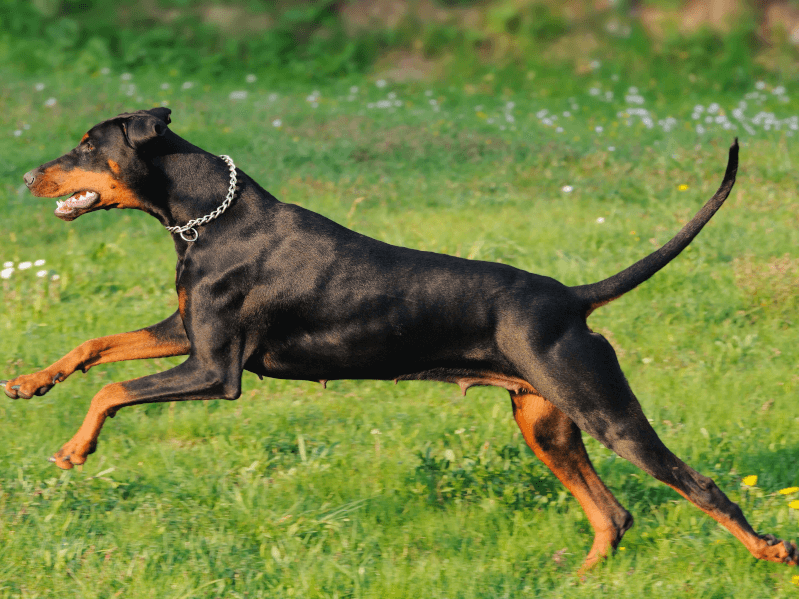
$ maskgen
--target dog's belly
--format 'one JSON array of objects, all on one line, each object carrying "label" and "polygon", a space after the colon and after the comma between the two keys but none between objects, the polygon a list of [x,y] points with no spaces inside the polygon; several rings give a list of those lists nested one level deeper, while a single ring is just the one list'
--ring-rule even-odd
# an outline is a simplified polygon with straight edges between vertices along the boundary
[{"label": "dog's belly", "polygon": [[495,358],[494,352],[478,349],[463,352],[458,356],[406,356],[364,356],[361,362],[353,362],[352,356],[322,355],[316,352],[298,355],[290,351],[268,351],[251,357],[245,365],[245,369],[261,376],[283,379],[316,381],[325,384],[331,380],[358,379],[397,381],[423,380],[454,383],[460,386],[464,394],[471,386],[497,386],[516,394],[537,393],[531,384],[517,375],[509,365]]}]

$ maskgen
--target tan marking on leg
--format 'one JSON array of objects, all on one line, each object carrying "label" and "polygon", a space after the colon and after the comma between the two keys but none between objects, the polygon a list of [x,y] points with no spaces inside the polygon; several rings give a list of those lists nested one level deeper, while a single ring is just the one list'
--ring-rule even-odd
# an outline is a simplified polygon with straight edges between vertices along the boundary
[{"label": "tan marking on leg", "polygon": [[6,388],[10,390],[12,386],[20,385],[17,394],[21,397],[32,397],[41,389],[47,389],[57,382],[61,382],[80,368],[85,372],[91,367],[101,364],[121,361],[175,356],[189,354],[190,346],[189,342],[166,341],[157,337],[148,331],[135,331],[98,338],[85,342],[42,371],[18,377],[8,382]]},{"label": "tan marking on leg", "polygon": [[122,383],[113,383],[106,386],[93,398],[88,412],[78,432],[54,455],[53,460],[58,467],[64,469],[70,469],[75,465],[80,465],[85,463],[87,456],[95,451],[99,434],[107,417],[113,417],[118,409],[129,403],[132,399]]},{"label": "tan marking on leg", "polygon": [[732,533],[747,549],[757,559],[792,565],[799,565],[799,549],[795,543],[789,541],[786,548],[786,542],[772,537],[774,542],[770,545],[767,539],[755,532],[738,507],[739,514],[732,517],[722,513],[714,506],[703,506],[693,500],[690,496],[674,486],[669,485],[687,500],[707,514]]},{"label": "tan marking on leg", "polygon": [[533,394],[511,395],[515,419],[528,445],[536,455],[557,477],[572,494],[585,512],[587,517],[595,532],[593,545],[581,568],[582,572],[591,567],[618,545],[624,533],[632,524],[632,517],[618,502],[595,472],[584,446],[580,430],[569,418],[543,397]]}]

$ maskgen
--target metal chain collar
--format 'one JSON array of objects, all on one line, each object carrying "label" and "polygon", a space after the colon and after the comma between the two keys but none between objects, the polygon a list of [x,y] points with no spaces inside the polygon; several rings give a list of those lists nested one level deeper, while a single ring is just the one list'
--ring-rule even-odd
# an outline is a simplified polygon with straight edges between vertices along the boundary
[{"label": "metal chain collar", "polygon": [[[230,184],[226,198],[218,208],[212,212],[198,219],[194,219],[190,221],[185,225],[181,226],[165,227],[172,233],[179,233],[182,239],[187,242],[193,242],[197,240],[199,234],[195,227],[206,224],[221,215],[229,206],[234,196],[237,181],[235,164],[229,156],[225,155],[219,156],[228,164],[230,172]],[[187,236],[183,234],[190,231],[194,233]]]}]

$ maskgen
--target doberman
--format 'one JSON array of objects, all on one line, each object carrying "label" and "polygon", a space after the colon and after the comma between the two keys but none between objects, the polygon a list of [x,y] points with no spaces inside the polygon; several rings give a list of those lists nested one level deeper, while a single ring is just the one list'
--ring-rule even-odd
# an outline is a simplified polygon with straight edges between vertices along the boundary
[{"label": "doberman", "polygon": [[267,377],[325,382],[336,379],[429,380],[454,382],[465,390],[474,385],[498,386],[510,391],[513,415],[528,445],[579,501],[594,529],[595,539],[582,568],[590,567],[616,547],[634,521],[596,474],[582,441],[581,430],[669,486],[727,528],[757,558],[799,566],[797,544],[754,532],[740,509],[713,482],[681,461],[660,441],[628,385],[610,343],[586,325],[591,311],[625,294],[655,274],[686,247],[721,206],[733,188],[738,162],[737,139],[730,149],[725,176],[719,190],[673,239],[645,258],[604,281],[574,287],[502,264],[471,260],[394,246],[360,235],[300,206],[282,203],[228,162],[185,141],[169,129],[170,109],[158,108],[118,115],[91,128],[74,150],[25,174],[25,182],[35,197],[68,197],[54,212],[65,222],[99,209],[136,208],[153,216],[171,231],[178,259],[176,277],[178,310],[166,320],[141,330],[86,341],[46,369],[8,381],[3,388],[10,398],[40,396],[78,370],[116,361],[187,355],[186,361],[167,371],[103,387],[93,399],[79,432],[50,459],[63,470],[83,463],[95,450],[102,424],[122,407],[152,402],[239,398],[243,370]]}]

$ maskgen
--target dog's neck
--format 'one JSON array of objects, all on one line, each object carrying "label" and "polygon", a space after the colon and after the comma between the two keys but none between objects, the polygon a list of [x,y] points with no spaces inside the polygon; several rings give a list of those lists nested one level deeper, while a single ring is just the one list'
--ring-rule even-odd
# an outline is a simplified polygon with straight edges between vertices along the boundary
[{"label": "dog's neck", "polygon": [[181,226],[194,219],[200,218],[216,210],[225,199],[230,183],[230,168],[221,158],[192,145],[173,133],[167,132],[161,146],[162,154],[154,155],[149,161],[155,172],[151,174],[151,180],[157,181],[143,194],[150,200],[144,210],[159,220],[164,227]]}]

